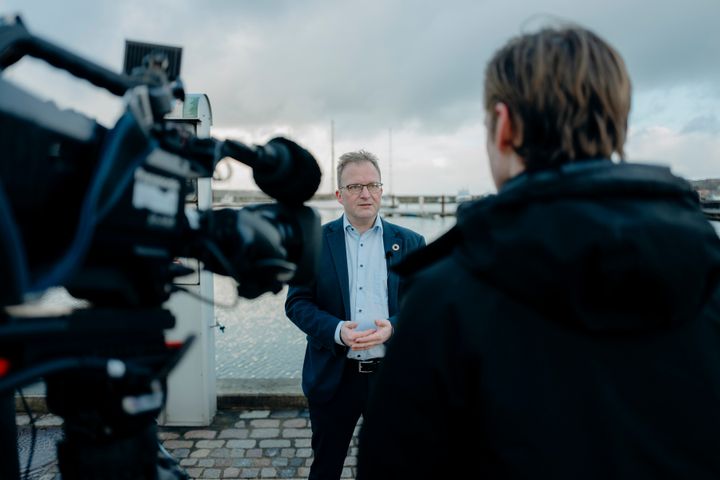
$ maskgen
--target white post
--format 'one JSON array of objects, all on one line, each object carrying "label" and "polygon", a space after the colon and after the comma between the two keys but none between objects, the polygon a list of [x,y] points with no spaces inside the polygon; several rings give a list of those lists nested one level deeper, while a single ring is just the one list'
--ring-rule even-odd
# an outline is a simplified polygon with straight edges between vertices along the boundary
[{"label": "white post", "polygon": [[[174,294],[165,306],[170,309],[176,319],[176,325],[167,335],[168,341],[183,341],[190,333],[196,336],[195,342],[168,378],[168,396],[165,407],[159,418],[159,424],[169,426],[207,426],[212,422],[217,410],[217,396],[215,362],[215,348],[214,327],[215,323],[214,304],[213,273],[199,269],[198,261],[194,259],[177,259],[197,271],[193,274],[179,279],[175,282],[204,300],[204,301],[182,292]],[[197,137],[209,137],[212,115],[208,98],[203,94],[187,94],[185,102],[180,105],[182,111],[175,111],[166,118],[170,120],[193,124]],[[205,178],[197,180],[197,198],[188,199],[187,207],[208,210],[212,208],[212,194],[211,179]]]}]

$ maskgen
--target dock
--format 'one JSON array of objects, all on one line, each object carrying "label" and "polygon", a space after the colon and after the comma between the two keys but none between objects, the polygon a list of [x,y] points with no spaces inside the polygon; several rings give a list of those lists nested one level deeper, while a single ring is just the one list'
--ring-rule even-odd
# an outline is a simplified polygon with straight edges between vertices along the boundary
[{"label": "dock", "polygon": [[[454,216],[459,203],[474,200],[481,196],[461,195],[395,195],[389,194],[383,196],[381,209],[386,217],[399,216],[428,218]],[[228,190],[213,190],[213,208],[240,207],[251,204],[275,202],[273,198],[260,191]],[[319,208],[340,208],[334,194],[324,193],[315,194],[306,204]]]}]

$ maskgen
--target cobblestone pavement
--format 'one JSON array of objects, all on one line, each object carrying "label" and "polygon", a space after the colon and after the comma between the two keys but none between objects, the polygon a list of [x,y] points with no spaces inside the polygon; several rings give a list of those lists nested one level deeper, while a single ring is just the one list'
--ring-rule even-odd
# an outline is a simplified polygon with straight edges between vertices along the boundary
[{"label": "cobblestone pavement", "polygon": [[[210,427],[160,427],[159,438],[166,450],[178,460],[183,469],[194,479],[307,479],[312,461],[310,418],[306,409],[294,410],[223,410],[218,412]],[[45,464],[37,465],[34,461],[29,478],[36,480],[60,480],[55,458],[51,456]],[[63,421],[51,415],[44,415],[35,422],[45,436],[57,438]],[[357,438],[358,426],[352,441],[342,474],[342,479],[354,479],[356,472]],[[30,433],[28,415],[17,415],[19,443],[26,444]],[[23,469],[27,460],[27,451],[21,448],[20,457]]]}]

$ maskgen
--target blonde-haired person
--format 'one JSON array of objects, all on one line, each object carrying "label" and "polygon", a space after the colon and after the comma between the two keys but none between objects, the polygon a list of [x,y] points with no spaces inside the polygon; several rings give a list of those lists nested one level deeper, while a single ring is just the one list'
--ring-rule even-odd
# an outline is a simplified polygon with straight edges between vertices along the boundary
[{"label": "blonde-haired person", "polygon": [[488,159],[498,192],[463,209],[453,230],[397,269],[412,278],[400,314],[392,348],[388,353],[360,433],[358,480],[454,478],[577,479],[720,478],[720,240],[703,214],[692,187],[663,167],[622,162],[632,87],[621,55],[604,40],[584,27],[547,28],[512,39],[493,56],[486,67],[485,96]]}]

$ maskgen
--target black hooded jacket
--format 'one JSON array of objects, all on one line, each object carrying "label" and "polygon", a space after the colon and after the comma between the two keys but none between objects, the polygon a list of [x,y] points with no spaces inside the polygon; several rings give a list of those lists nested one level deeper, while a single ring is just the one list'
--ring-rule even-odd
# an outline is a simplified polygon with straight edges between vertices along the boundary
[{"label": "black hooded jacket", "polygon": [[445,478],[457,467],[455,478],[639,479],[650,478],[720,479],[720,239],[703,214],[691,186],[662,167],[590,160],[566,166],[559,170],[515,177],[497,195],[463,206],[453,229],[400,266],[408,285],[392,347],[388,350],[360,436],[358,479]]}]

